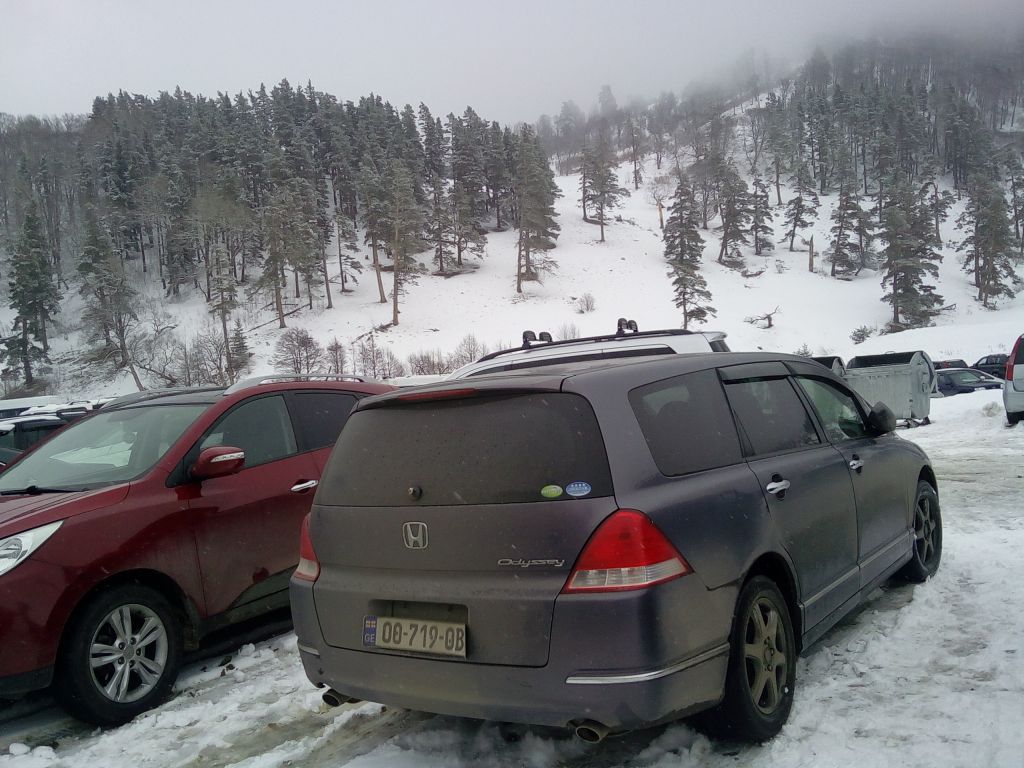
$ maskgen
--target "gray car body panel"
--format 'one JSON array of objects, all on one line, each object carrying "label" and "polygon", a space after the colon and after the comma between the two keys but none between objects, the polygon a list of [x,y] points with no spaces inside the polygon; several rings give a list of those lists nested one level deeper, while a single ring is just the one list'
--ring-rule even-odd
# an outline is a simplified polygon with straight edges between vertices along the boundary
[{"label": "gray car body panel", "polygon": [[[828,369],[798,357],[763,354],[716,353],[667,356],[640,362],[568,365],[540,371],[456,381],[361,400],[356,410],[385,406],[401,394],[466,388],[495,391],[561,391],[581,395],[591,403],[603,436],[615,497],[565,502],[569,514],[552,517],[553,503],[454,507],[344,508],[315,503],[309,529],[323,572],[317,584],[292,579],[293,615],[308,678],[358,698],[450,715],[559,726],[590,718],[618,730],[666,720],[710,707],[722,697],[733,612],[739,590],[749,573],[767,561],[783,563],[789,577],[797,632],[806,645],[820,636],[909,558],[912,545],[912,508],[920,473],[933,477],[923,450],[891,434],[752,459],[675,478],[660,473],[626,395],[636,387],[702,370],[731,368],[725,377],[799,375],[825,379],[849,391]],[[641,590],[591,594],[559,594],[574,560],[599,522],[617,508],[639,509],[649,516],[692,566],[692,574]],[[481,633],[464,661],[359,647],[362,616],[376,600],[468,604],[469,638]],[[772,507],[758,475],[773,464],[801,467],[793,480],[806,488],[805,500],[795,494]],[[438,549],[415,568],[401,548],[401,523],[425,519]],[[535,557],[565,559],[565,565],[507,573],[489,567],[505,542]],[[818,495],[831,491],[842,503],[816,520]],[[854,453],[865,461],[862,472],[841,474]],[[844,553],[838,562],[829,562],[837,547]],[[796,535],[808,523],[815,530]]]}]

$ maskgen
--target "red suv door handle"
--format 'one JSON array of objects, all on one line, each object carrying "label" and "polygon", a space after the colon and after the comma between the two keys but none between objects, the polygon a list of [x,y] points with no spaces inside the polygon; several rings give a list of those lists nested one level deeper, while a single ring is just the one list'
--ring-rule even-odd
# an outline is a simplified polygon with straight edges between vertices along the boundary
[{"label": "red suv door handle", "polygon": [[318,480],[309,480],[307,481],[300,481],[291,487],[290,492],[301,493],[314,488],[318,485]]}]

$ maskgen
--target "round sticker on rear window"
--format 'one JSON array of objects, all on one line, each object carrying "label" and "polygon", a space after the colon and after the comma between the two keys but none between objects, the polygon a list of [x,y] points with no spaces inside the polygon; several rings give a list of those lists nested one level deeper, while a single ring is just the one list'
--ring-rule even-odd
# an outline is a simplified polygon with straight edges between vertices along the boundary
[{"label": "round sticker on rear window", "polygon": [[585,482],[579,481],[575,481],[566,486],[565,492],[571,496],[576,497],[580,497],[588,495],[592,490],[591,485]]},{"label": "round sticker on rear window", "polygon": [[543,487],[540,492],[545,498],[552,499],[560,497],[563,493],[561,486],[555,485],[548,485]]}]

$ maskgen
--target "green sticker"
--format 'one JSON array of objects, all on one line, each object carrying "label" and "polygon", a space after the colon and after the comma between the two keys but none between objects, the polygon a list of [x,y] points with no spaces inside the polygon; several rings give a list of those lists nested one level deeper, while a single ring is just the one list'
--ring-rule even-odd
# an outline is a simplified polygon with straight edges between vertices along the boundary
[{"label": "green sticker", "polygon": [[549,499],[559,498],[563,493],[562,487],[557,485],[547,485],[541,489],[541,495]]}]

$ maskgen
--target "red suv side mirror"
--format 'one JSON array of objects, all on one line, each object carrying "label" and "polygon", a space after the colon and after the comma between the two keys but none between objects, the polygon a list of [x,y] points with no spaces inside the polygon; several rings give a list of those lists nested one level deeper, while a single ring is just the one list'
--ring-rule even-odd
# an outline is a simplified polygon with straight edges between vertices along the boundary
[{"label": "red suv side mirror", "polygon": [[230,446],[216,446],[203,449],[195,463],[191,468],[190,473],[193,478],[198,480],[209,479],[225,476],[239,472],[245,465],[245,453],[241,449]]}]

